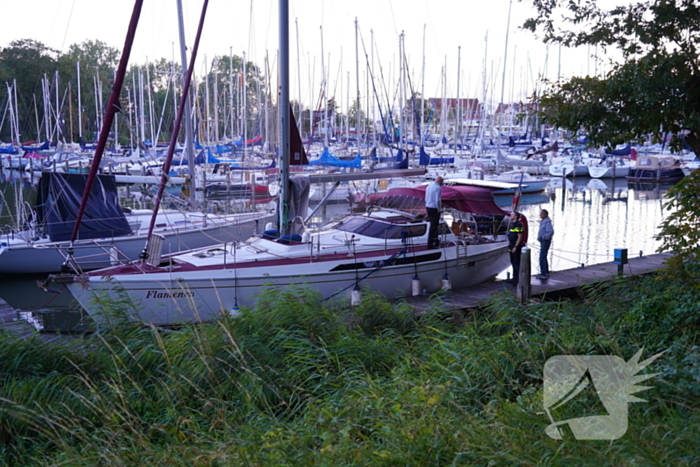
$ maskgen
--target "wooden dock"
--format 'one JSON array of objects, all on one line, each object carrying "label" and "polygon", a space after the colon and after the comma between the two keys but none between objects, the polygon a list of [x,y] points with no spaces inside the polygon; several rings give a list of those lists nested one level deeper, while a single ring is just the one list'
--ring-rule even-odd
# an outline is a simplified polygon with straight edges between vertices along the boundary
[{"label": "wooden dock", "polygon": [[[554,296],[568,293],[575,295],[580,287],[612,280],[618,276],[618,265],[611,262],[552,272],[547,280],[542,280],[531,277],[532,297]],[[443,311],[456,311],[477,308],[481,306],[488,297],[498,293],[516,293],[516,287],[501,280],[497,280],[475,286],[441,294],[439,307]],[[74,339],[81,335],[73,333],[40,332],[35,325],[20,315],[20,311],[16,310],[0,298],[0,334],[9,333],[20,338],[36,337],[48,343]],[[665,261],[671,254],[655,254],[630,259],[624,267],[624,276],[649,274],[665,267]],[[430,296],[410,297],[407,301],[415,307],[416,313],[435,309],[436,303]]]},{"label": "wooden dock", "polygon": [[[618,277],[618,265],[610,262],[593,265],[551,272],[549,278],[545,280],[538,279],[533,275],[531,279],[532,296],[537,298],[567,294],[576,296],[582,286],[595,284],[612,280]],[[488,297],[501,292],[516,293],[516,287],[501,280],[496,280],[478,285],[440,294],[440,309],[444,311],[453,311],[477,308],[481,306]],[[665,268],[665,260],[672,256],[667,253],[663,253],[633,258],[629,258],[628,263],[623,268],[624,276],[643,275]],[[419,296],[408,299],[408,303],[412,304],[418,312],[426,311],[435,308],[435,301],[429,297]]]}]

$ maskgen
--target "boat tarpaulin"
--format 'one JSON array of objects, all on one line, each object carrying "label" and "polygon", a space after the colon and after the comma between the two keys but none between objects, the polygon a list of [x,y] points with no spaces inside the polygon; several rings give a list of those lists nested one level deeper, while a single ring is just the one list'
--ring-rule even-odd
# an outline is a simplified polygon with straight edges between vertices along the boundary
[{"label": "boat tarpaulin", "polygon": [[311,165],[317,165],[333,167],[348,168],[361,168],[362,164],[361,155],[359,154],[352,160],[348,161],[339,159],[331,154],[328,148],[324,148],[324,149],[321,155],[318,159],[309,161],[308,164]]},{"label": "boat tarpaulin", "polygon": [[423,166],[426,165],[449,165],[454,164],[454,157],[432,157],[428,155],[421,145],[419,153],[419,165]]},{"label": "boat tarpaulin", "polygon": [[[36,208],[39,221],[44,227],[51,241],[69,241],[71,236],[87,179],[87,174],[68,174],[47,172],[42,175],[37,197]],[[92,187],[82,219],[78,233],[77,239],[107,238],[131,234],[132,230],[120,206],[115,179],[114,175],[98,175]]]},{"label": "boat tarpaulin", "polygon": [[[441,192],[441,201],[444,206],[463,212],[467,212],[479,215],[504,215],[508,214],[495,203],[491,190],[479,187],[463,186],[443,186]],[[389,207],[399,207],[407,203],[416,208],[420,205],[424,206],[425,192],[427,185],[423,185],[415,187],[392,188],[375,200],[374,204]]]}]

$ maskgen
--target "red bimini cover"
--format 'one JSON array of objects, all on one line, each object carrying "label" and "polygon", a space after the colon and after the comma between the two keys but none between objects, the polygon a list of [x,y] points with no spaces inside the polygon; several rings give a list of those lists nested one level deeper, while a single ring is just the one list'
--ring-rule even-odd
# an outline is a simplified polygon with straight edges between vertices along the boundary
[{"label": "red bimini cover", "polygon": [[[508,213],[500,208],[494,201],[491,190],[487,188],[467,186],[443,186],[441,190],[441,201],[443,205],[460,211],[481,215],[507,215]],[[420,205],[424,206],[425,192],[427,185],[405,188],[393,188],[389,190],[380,198],[375,200],[375,204],[387,207],[410,207],[415,208]]]}]

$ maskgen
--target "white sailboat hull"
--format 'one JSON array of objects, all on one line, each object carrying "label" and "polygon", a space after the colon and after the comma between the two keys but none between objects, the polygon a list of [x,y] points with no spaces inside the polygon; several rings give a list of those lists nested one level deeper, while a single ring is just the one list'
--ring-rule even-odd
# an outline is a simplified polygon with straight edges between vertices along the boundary
[{"label": "white sailboat hull", "polygon": [[[159,324],[187,323],[213,320],[222,313],[227,313],[237,306],[253,307],[266,286],[287,287],[293,285],[308,285],[325,299],[346,300],[350,298],[356,283],[362,288],[368,288],[389,298],[410,296],[412,292],[412,278],[419,277],[421,291],[433,293],[441,289],[443,280],[447,272],[453,288],[461,288],[490,280],[510,265],[506,241],[479,245],[452,245],[436,250],[422,250],[395,256],[396,249],[367,258],[356,259],[344,254],[332,260],[306,262],[294,261],[286,265],[271,265],[265,274],[260,273],[262,265],[249,268],[231,268],[161,273],[113,275],[109,277],[88,277],[82,282],[76,282],[68,285],[72,294],[99,324],[108,318],[99,303],[131,302],[135,320]],[[404,263],[378,267],[381,261],[392,259],[392,253],[395,258],[404,258]]]},{"label": "white sailboat hull", "polygon": [[549,174],[554,177],[585,176],[589,175],[589,169],[587,165],[579,164],[551,164],[549,167]]},{"label": "white sailboat hull", "polygon": [[629,165],[622,167],[598,167],[590,166],[588,167],[589,175],[593,178],[625,178],[628,174],[630,169]]}]

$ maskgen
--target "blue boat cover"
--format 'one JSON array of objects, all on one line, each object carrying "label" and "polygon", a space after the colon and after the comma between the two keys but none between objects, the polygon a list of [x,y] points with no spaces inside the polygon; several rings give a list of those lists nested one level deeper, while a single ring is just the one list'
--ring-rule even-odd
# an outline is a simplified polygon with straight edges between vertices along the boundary
[{"label": "blue boat cover", "polygon": [[7,147],[0,147],[0,154],[9,154],[11,155],[18,154],[18,149],[13,145],[11,145]]},{"label": "blue boat cover", "polygon": [[[39,221],[46,230],[51,241],[67,241],[71,239],[73,229],[87,180],[87,174],[70,174],[47,172],[42,175],[37,196],[36,209]],[[108,238],[132,234],[132,230],[120,206],[115,179],[114,175],[98,175],[92,187],[79,230],[77,239]]]},{"label": "blue boat cover", "polygon": [[46,141],[38,147],[28,146],[21,145],[22,150],[27,151],[33,151],[31,152],[38,151],[49,150],[50,148],[50,141]]},{"label": "blue boat cover", "polygon": [[454,157],[450,157],[446,158],[442,157],[430,157],[425,151],[422,145],[420,149],[419,164],[420,166],[431,165],[439,165],[454,164]]},{"label": "blue boat cover", "polygon": [[606,154],[623,156],[626,155],[630,155],[631,153],[631,147],[629,143],[626,143],[623,148],[610,149],[606,149],[605,152]]},{"label": "blue boat cover", "polygon": [[[222,161],[214,156],[209,149],[202,149],[199,153],[194,159],[195,166],[206,163],[214,164],[212,163],[221,163]],[[188,161],[184,158],[178,160],[173,160],[171,163],[172,166],[188,165]]]},{"label": "blue boat cover", "polygon": [[358,153],[354,160],[349,161],[341,160],[331,154],[328,148],[324,148],[322,155],[316,160],[309,161],[309,165],[315,165],[335,167],[350,168],[361,168],[362,164],[361,155]]}]

